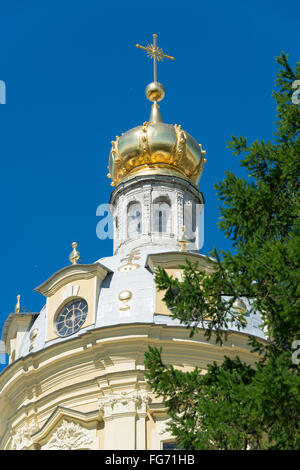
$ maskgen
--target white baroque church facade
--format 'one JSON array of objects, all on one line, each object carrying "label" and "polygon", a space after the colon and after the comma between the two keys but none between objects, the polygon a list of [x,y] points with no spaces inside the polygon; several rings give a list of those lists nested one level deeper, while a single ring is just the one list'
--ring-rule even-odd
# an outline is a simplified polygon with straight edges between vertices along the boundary
[{"label": "white baroque church facade", "polygon": [[[232,357],[237,356],[253,365],[256,359],[248,347],[247,333],[263,338],[258,315],[249,314],[246,328],[242,332],[232,326],[227,340],[222,347],[216,345],[213,338],[208,341],[201,329],[193,338],[189,338],[189,331],[176,320],[163,301],[163,293],[155,290],[154,271],[158,265],[180,280],[181,272],[178,266],[184,264],[186,259],[199,263],[199,269],[210,270],[206,256],[199,254],[202,210],[204,199],[198,185],[205,161],[203,148],[180,126],[162,123],[158,102],[164,97],[164,90],[155,77],[154,81],[146,89],[146,95],[153,103],[149,121],[124,133],[113,142],[109,158],[109,176],[114,187],[110,201],[114,224],[114,256],[99,259],[92,264],[77,264],[79,254],[74,243],[70,258],[71,264],[52,275],[36,289],[46,300],[40,313],[23,312],[18,306],[15,312],[9,315],[3,327],[2,336],[9,359],[9,365],[0,375],[0,449],[45,450],[89,449],[94,450],[155,450],[172,448],[174,441],[166,426],[168,419],[167,409],[163,402],[151,392],[144,378],[144,354],[149,345],[163,348],[163,360],[183,370],[190,370],[196,366],[204,369],[213,361],[220,363],[225,355]],[[249,302],[245,298],[242,304],[246,310]]]}]

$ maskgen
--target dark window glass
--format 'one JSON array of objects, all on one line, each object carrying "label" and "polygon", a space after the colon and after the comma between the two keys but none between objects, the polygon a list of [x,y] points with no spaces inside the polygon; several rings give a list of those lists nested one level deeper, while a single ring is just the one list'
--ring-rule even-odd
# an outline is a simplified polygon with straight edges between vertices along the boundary
[{"label": "dark window glass", "polygon": [[175,442],[164,442],[163,445],[163,450],[179,450],[177,446],[177,443]]}]

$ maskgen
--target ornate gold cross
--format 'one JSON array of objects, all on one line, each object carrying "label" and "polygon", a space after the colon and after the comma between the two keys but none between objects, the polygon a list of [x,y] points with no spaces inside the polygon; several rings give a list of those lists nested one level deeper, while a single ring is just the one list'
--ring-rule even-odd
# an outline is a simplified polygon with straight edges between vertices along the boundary
[{"label": "ornate gold cross", "polygon": [[157,46],[157,34],[153,34],[153,44],[147,44],[147,47],[142,46],[136,43],[136,47],[144,50],[147,51],[147,56],[154,60],[154,82],[157,82],[157,61],[163,61],[164,58],[167,58],[171,60],[174,60],[175,58],[171,56],[164,54],[162,49],[158,47]]}]

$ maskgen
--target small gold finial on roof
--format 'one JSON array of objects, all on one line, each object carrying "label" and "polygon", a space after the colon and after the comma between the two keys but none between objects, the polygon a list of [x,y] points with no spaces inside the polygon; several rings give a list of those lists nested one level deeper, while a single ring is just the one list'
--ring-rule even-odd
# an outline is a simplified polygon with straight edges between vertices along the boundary
[{"label": "small gold finial on roof", "polygon": [[17,295],[17,302],[15,306],[15,313],[20,313],[20,295]]},{"label": "small gold finial on roof", "polygon": [[180,251],[186,251],[186,248],[189,241],[188,240],[185,234],[185,228],[184,224],[181,228],[181,235],[179,239],[178,238],[178,242],[180,249]]},{"label": "small gold finial on roof", "polygon": [[164,54],[162,49],[157,46],[157,34],[153,34],[153,44],[148,43],[146,47],[136,44],[136,47],[144,50],[147,52],[147,56],[153,59],[154,69],[154,81],[146,87],[146,97],[151,101],[156,102],[162,100],[165,94],[165,91],[163,85],[157,82],[157,61],[163,61],[164,57],[172,60],[176,59],[174,57]]},{"label": "small gold finial on roof", "polygon": [[77,250],[77,243],[73,241],[72,246],[73,249],[69,256],[69,258],[70,262],[74,265],[77,264],[77,263],[80,258],[80,254]]}]

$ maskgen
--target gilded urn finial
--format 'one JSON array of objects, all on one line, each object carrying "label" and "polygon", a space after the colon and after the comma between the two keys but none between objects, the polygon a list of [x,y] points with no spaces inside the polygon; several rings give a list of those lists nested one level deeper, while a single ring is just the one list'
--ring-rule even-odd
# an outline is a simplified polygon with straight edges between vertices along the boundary
[{"label": "gilded urn finial", "polygon": [[186,251],[186,248],[189,241],[188,240],[185,234],[185,228],[184,224],[181,228],[181,235],[179,239],[178,240],[178,244],[181,252],[182,251]]},{"label": "gilded urn finial", "polygon": [[15,306],[15,313],[20,313],[20,295],[17,295],[17,302]]},{"label": "gilded urn finial", "polygon": [[80,258],[80,254],[77,250],[77,243],[73,241],[72,246],[73,249],[69,256],[69,258],[70,262],[74,265],[77,264],[77,263]]}]

